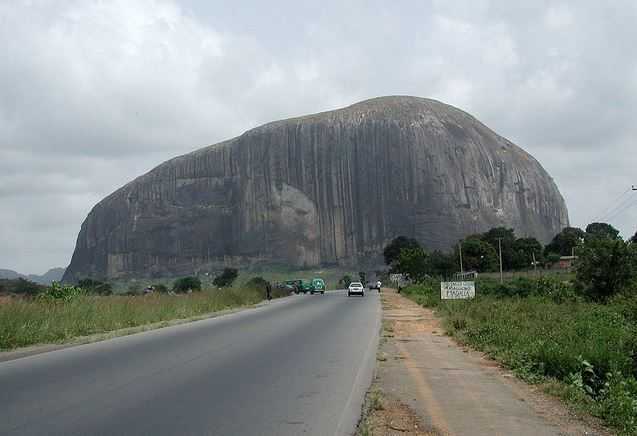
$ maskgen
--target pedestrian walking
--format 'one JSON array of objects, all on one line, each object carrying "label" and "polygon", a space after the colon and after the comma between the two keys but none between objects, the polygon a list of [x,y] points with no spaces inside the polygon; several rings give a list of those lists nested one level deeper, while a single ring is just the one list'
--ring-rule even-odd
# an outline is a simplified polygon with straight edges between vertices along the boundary
[{"label": "pedestrian walking", "polygon": [[266,297],[269,302],[272,298],[272,290],[271,283],[268,281],[266,284]]}]

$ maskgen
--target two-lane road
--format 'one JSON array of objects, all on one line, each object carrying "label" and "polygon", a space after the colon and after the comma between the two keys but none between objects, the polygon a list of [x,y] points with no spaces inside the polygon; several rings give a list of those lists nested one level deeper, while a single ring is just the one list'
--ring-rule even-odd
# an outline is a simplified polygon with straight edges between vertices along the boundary
[{"label": "two-lane road", "polygon": [[354,431],[364,393],[371,381],[380,325],[380,307],[378,294],[370,293],[363,298],[347,298],[343,291],[313,296],[296,296],[276,301],[264,306],[225,316],[56,351],[0,363],[0,434],[119,435],[189,435],[200,434],[223,435],[324,435],[349,434]]}]

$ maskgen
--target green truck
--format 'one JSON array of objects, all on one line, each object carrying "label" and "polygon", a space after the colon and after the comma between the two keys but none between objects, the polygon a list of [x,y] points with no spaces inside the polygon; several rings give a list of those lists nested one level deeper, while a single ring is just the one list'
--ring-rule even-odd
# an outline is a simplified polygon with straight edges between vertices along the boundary
[{"label": "green truck", "polygon": [[326,288],[325,283],[321,278],[315,278],[311,280],[298,279],[290,280],[285,281],[284,286],[291,291],[297,294],[301,293],[306,294],[309,292],[311,294],[319,293],[324,294]]},{"label": "green truck", "polygon": [[313,278],[312,281],[312,285],[313,289],[310,294],[319,293],[324,294],[326,289],[326,286],[324,280],[320,278]]}]

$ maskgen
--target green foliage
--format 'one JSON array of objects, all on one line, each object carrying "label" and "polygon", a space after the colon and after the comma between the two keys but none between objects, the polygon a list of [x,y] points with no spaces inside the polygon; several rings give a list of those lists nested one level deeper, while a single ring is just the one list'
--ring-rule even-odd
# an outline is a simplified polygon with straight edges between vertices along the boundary
[{"label": "green foliage", "polygon": [[415,248],[405,248],[401,250],[398,259],[394,262],[394,266],[392,267],[392,271],[400,273],[405,273],[409,275],[410,279],[414,280],[417,282],[421,282],[428,277],[429,266],[427,253],[420,247]]},{"label": "green foliage", "polygon": [[386,265],[390,265],[394,262],[398,260],[401,250],[405,249],[420,248],[418,241],[412,238],[408,238],[403,236],[398,236],[389,243],[384,249],[383,254]]},{"label": "green foliage", "polygon": [[510,261],[513,269],[520,270],[533,268],[533,256],[535,256],[535,261],[538,265],[544,263],[543,246],[536,238],[520,238],[516,240],[513,245],[513,251],[512,258]]},{"label": "green foliage", "polygon": [[213,281],[213,285],[219,287],[227,287],[231,286],[238,276],[238,270],[234,268],[224,268],[221,274],[216,276]]},{"label": "green foliage", "polygon": [[571,227],[566,227],[559,233],[552,240],[545,248],[545,253],[555,253],[561,256],[568,256],[572,255],[574,249],[582,244],[585,236],[585,232],[579,228]]},{"label": "green foliage", "polygon": [[501,238],[502,257],[503,267],[506,270],[510,270],[516,268],[515,261],[515,249],[516,237],[513,229],[502,227],[495,227],[481,235],[481,239],[492,246],[496,254],[496,259],[499,259],[499,239]]},{"label": "green foliage", "polygon": [[406,288],[403,292],[417,303],[436,308],[448,333],[484,352],[509,367],[521,377],[532,382],[555,380],[560,382],[562,397],[601,417],[625,434],[637,435],[637,329],[637,295],[626,295],[612,299],[604,305],[586,301],[574,294],[574,288],[556,279],[543,278],[535,280],[529,279],[505,283],[507,290],[498,287],[496,282],[478,280],[477,299],[470,301],[440,301],[439,284],[432,282]]},{"label": "green foliage", "polygon": [[86,295],[86,291],[82,288],[70,285],[65,284],[61,284],[57,282],[53,282],[51,286],[44,291],[38,295],[38,299],[44,300],[53,301],[69,302],[79,297]]},{"label": "green foliage", "polygon": [[458,268],[457,258],[453,254],[447,254],[435,249],[428,257],[428,270],[430,275],[438,277],[451,277],[452,275]]},{"label": "green foliage", "polygon": [[256,289],[264,291],[268,283],[268,281],[264,279],[264,278],[260,276],[256,276],[247,281],[244,286],[247,288]]},{"label": "green foliage", "polygon": [[362,271],[361,270],[358,274],[360,280],[364,287],[367,283],[366,272]]},{"label": "green foliage", "polygon": [[619,235],[619,230],[615,229],[611,224],[605,223],[596,222],[588,225],[585,230],[585,237],[587,240],[592,239],[600,239],[617,240],[621,239]]},{"label": "green foliage", "polygon": [[190,291],[201,291],[201,282],[199,278],[195,277],[184,277],[176,280],[173,285],[173,291],[177,293],[184,293]]},{"label": "green foliage", "polygon": [[588,239],[584,245],[578,249],[577,276],[577,283],[584,293],[594,300],[603,301],[625,289],[637,278],[637,247],[624,242],[620,239],[612,239],[601,237],[593,237]]},{"label": "green foliage", "polygon": [[0,305],[0,351],[41,343],[54,343],[63,342],[75,337],[104,332],[147,324],[208,314],[212,312],[244,305],[250,305],[261,301],[262,295],[254,289],[234,288],[227,288],[220,291],[204,291],[185,296],[174,296],[157,293],[146,297],[132,296],[116,296],[102,297],[86,295],[79,292],[68,300],[43,297],[32,299],[12,299],[8,302]]},{"label": "green foliage", "polygon": [[78,281],[78,287],[84,289],[87,293],[101,295],[112,295],[112,288],[110,284],[96,280],[88,279],[89,278]]},{"label": "green foliage", "polygon": [[630,242],[633,243],[637,243],[637,232],[630,238]]},{"label": "green foliage", "polygon": [[[491,244],[481,239],[480,235],[473,235],[461,242],[463,265],[465,271],[475,270],[481,272],[496,271],[499,267],[498,254]],[[454,257],[459,258],[458,248],[456,246],[456,249]]]},{"label": "green foliage", "polygon": [[0,279],[0,293],[15,294],[21,295],[32,296],[36,295],[46,289],[46,287],[22,278],[16,279]]},{"label": "green foliage", "polygon": [[343,287],[344,288],[348,287],[352,281],[352,277],[346,274],[338,281],[339,286]]}]

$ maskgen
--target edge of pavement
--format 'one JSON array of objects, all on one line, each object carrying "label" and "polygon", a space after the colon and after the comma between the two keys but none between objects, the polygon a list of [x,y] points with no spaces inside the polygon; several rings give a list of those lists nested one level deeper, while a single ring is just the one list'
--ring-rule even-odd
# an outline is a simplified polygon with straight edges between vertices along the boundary
[{"label": "edge of pavement", "polygon": [[[594,417],[584,416],[572,409],[558,398],[543,391],[541,386],[530,385],[517,377],[496,361],[449,336],[440,323],[440,318],[435,312],[421,306],[405,296],[397,295],[393,289],[384,289],[383,305],[382,338],[377,357],[376,377],[367,395],[362,417],[356,435],[363,436],[398,434],[409,436],[459,434],[501,434],[503,422],[509,422],[511,434],[528,434],[531,421],[539,425],[532,430],[533,434],[588,435],[604,436],[614,433]],[[467,406],[475,408],[472,414],[477,422],[475,427],[457,424],[458,413],[447,414],[447,409],[452,403],[464,410]],[[459,385],[469,390],[466,399],[455,390]],[[489,404],[485,400],[498,392],[500,401]],[[474,392],[480,377],[486,385]],[[493,382],[500,386],[494,390],[486,387]],[[500,408],[502,404],[521,405],[521,410],[517,406]],[[498,414],[502,414],[500,422],[492,421]],[[492,427],[493,432],[484,432],[486,427]],[[439,397],[440,391],[449,393]]]},{"label": "edge of pavement", "polygon": [[[186,318],[179,318],[136,326],[102,332],[84,336],[72,337],[65,341],[58,343],[49,343],[37,344],[6,351],[0,351],[0,363],[11,361],[36,355],[103,341],[120,337],[127,336],[198,321],[231,315],[236,313],[267,306],[271,303],[265,300],[258,303],[236,307],[207,313]],[[283,301],[294,297],[294,295],[287,296],[273,300],[275,301]]]}]

